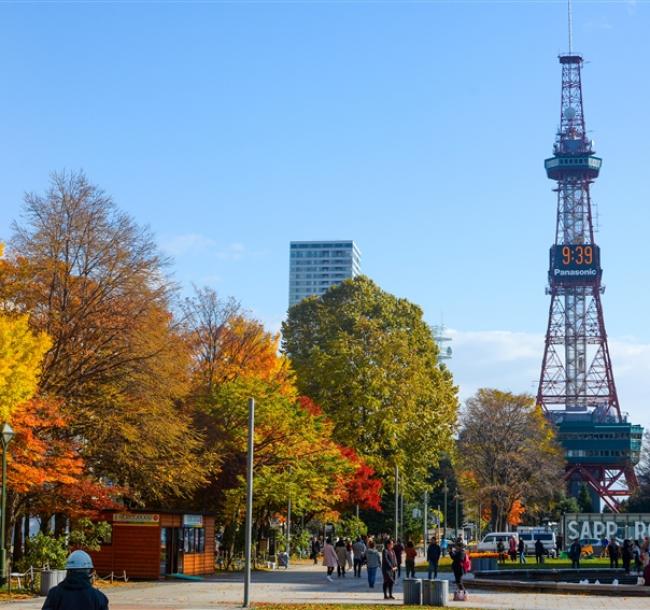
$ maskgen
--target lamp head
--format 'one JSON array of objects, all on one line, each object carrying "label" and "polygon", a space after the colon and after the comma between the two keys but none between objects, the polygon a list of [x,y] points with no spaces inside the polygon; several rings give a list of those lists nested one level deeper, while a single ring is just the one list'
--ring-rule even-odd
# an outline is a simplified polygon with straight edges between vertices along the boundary
[{"label": "lamp head", "polygon": [[14,432],[12,428],[8,423],[3,423],[1,430],[2,444],[5,449],[8,446],[14,436]]}]

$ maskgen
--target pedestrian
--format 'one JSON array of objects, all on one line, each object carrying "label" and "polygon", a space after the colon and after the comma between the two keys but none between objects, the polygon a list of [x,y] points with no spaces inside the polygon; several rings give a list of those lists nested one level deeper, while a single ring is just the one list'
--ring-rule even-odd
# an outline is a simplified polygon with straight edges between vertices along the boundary
[{"label": "pedestrian", "polygon": [[331,582],[333,582],[332,576],[334,569],[338,567],[338,559],[337,554],[334,547],[333,547],[331,538],[329,536],[325,541],[323,549],[323,565],[327,567],[327,579]]},{"label": "pedestrian", "polygon": [[564,540],[562,535],[558,535],[556,539],[556,556],[560,558],[560,556],[561,551],[562,553]]},{"label": "pedestrian", "polygon": [[342,538],[338,538],[334,548],[336,553],[338,562],[337,567],[337,577],[345,577],[346,569],[347,554],[346,543]]},{"label": "pedestrian", "polygon": [[610,568],[614,568],[617,569],[620,555],[620,550],[615,538],[612,538],[607,547],[607,552],[609,557],[610,563]]},{"label": "pedestrian", "polygon": [[635,569],[638,576],[642,571],[641,546],[641,541],[634,541],[633,550],[632,548],[633,557],[635,564]]},{"label": "pedestrian", "polygon": [[465,572],[465,559],[466,555],[464,545],[461,539],[459,538],[454,546],[452,546],[449,552],[452,562],[452,570],[454,575],[457,591],[466,591],[463,582],[463,576]]},{"label": "pedestrian", "polygon": [[642,552],[646,553],[646,554],[650,553],[650,537],[645,535],[644,540],[642,546]]},{"label": "pedestrian", "polygon": [[412,540],[408,540],[406,544],[405,552],[405,556],[406,578],[415,578],[415,562],[417,554],[414,544]]},{"label": "pedestrian", "polygon": [[569,549],[569,557],[572,562],[572,569],[580,569],[580,559],[582,551],[582,548],[578,539],[576,537],[572,543]]},{"label": "pedestrian", "polygon": [[514,537],[515,536],[510,536],[509,541],[509,555],[512,562],[516,562],[517,548],[517,542]]},{"label": "pedestrian", "polygon": [[353,549],[352,544],[350,539],[346,539],[346,560],[347,566],[350,570],[354,568],[353,555]]},{"label": "pedestrian", "polygon": [[312,559],[315,566],[318,561],[318,557],[320,553],[320,543],[318,537],[314,536],[311,542],[311,551],[310,556]]},{"label": "pedestrian", "polygon": [[631,543],[629,539],[624,539],[621,554],[622,563],[625,574],[630,574],[630,569],[631,563],[633,556]]},{"label": "pedestrian", "polygon": [[503,540],[498,540],[497,544],[497,548],[498,560],[501,564],[505,564],[506,557],[505,546]]},{"label": "pedestrian", "polygon": [[401,577],[401,573],[402,557],[404,551],[404,547],[402,544],[400,539],[398,538],[393,548],[397,561],[397,578]]},{"label": "pedestrian", "polygon": [[525,551],[525,543],[523,539],[520,539],[518,543],[517,552],[518,550],[519,562],[521,564],[525,564],[526,562]]},{"label": "pedestrian", "polygon": [[648,562],[645,567],[643,572],[644,582],[645,586],[650,586],[650,562]]},{"label": "pedestrian", "polygon": [[440,558],[442,551],[440,546],[438,543],[437,537],[433,537],[427,549],[428,573],[428,579],[432,580],[432,574],[434,579],[437,579],[438,571],[438,566]]},{"label": "pedestrian", "polygon": [[601,545],[601,551],[600,556],[601,558],[606,556],[607,554],[607,548],[609,544],[608,540],[605,536],[602,540]]},{"label": "pedestrian", "polygon": [[94,569],[91,557],[85,551],[77,550],[70,554],[66,562],[66,576],[63,581],[50,589],[41,610],[108,610],[109,602],[106,596],[92,585],[92,576]]},{"label": "pedestrian", "polygon": [[381,556],[375,547],[375,542],[371,538],[368,542],[367,548],[365,554],[368,582],[370,588],[374,588],[375,584],[377,571],[381,564]]},{"label": "pedestrian", "polygon": [[393,588],[395,581],[398,568],[396,554],[393,548],[393,542],[389,539],[386,543],[382,553],[382,567],[383,585],[384,599],[395,599],[393,595]]},{"label": "pedestrian", "polygon": [[360,536],[358,536],[354,544],[352,545],[354,566],[354,576],[361,578],[361,569],[363,564],[365,560],[366,549],[366,545]]},{"label": "pedestrian", "polygon": [[543,543],[540,538],[537,538],[535,544],[535,555],[537,564],[544,564],[544,558],[545,548]]}]

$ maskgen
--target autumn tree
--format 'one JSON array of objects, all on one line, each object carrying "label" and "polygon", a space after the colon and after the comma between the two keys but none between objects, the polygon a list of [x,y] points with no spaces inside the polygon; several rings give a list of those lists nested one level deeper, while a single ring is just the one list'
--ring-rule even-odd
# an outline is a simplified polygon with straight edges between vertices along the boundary
[{"label": "autumn tree", "polygon": [[200,440],[190,426],[190,418],[178,412],[177,405],[188,389],[189,352],[171,313],[174,286],[165,274],[167,262],[160,254],[151,233],[118,209],[110,197],[81,173],[53,174],[46,194],[26,194],[21,222],[15,224],[8,264],[4,264],[0,278],[0,298],[15,310],[29,312],[32,327],[51,336],[52,344],[45,357],[39,381],[41,395],[57,397],[70,420],[68,437],[84,439],[84,457],[93,473],[133,492],[130,500],[141,502],[190,493],[203,481],[203,463],[198,453]]},{"label": "autumn tree", "polygon": [[335,424],[335,436],[341,443],[354,449],[387,482],[392,481],[395,464],[401,468],[404,493],[422,492],[429,467],[436,464],[442,451],[452,444],[452,432],[456,421],[457,403],[456,392],[450,372],[437,362],[438,350],[430,328],[423,320],[421,308],[408,301],[386,293],[367,277],[358,277],[335,286],[320,297],[311,297],[292,307],[282,329],[284,350],[296,371],[298,390],[319,404]]},{"label": "autumn tree", "polygon": [[195,288],[194,295],[185,299],[182,308],[184,324],[191,350],[192,382],[195,395],[208,394],[216,387],[242,377],[252,377],[286,383],[290,381],[291,376],[287,360],[278,356],[279,335],[268,332],[260,322],[250,317],[234,298],[222,299],[212,288]]},{"label": "autumn tree", "polygon": [[558,488],[562,488],[563,455],[552,428],[531,396],[484,388],[467,400],[462,415],[458,446],[458,466],[461,488],[464,498],[476,504],[480,501],[483,507],[489,507],[491,526],[496,531],[503,530],[506,522],[513,524],[520,521],[527,505],[539,502],[550,502]]}]

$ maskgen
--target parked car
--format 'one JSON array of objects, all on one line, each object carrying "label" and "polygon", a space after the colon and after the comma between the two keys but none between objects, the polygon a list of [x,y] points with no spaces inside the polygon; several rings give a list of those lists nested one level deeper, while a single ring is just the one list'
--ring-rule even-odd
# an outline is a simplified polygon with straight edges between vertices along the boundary
[{"label": "parked car", "polygon": [[478,543],[477,552],[497,552],[497,545],[499,541],[503,542],[507,553],[509,540],[513,536],[518,543],[518,537],[516,532],[491,532],[493,533],[486,534],[482,540]]}]

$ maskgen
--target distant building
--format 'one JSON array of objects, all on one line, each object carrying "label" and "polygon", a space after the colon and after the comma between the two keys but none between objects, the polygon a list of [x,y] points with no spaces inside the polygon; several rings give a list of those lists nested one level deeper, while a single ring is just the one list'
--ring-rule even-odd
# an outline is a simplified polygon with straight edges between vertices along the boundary
[{"label": "distant building", "polygon": [[346,279],[354,278],[360,274],[360,258],[361,254],[354,241],[299,241],[290,243],[289,307],[309,296],[323,294],[333,285],[340,283]]}]

